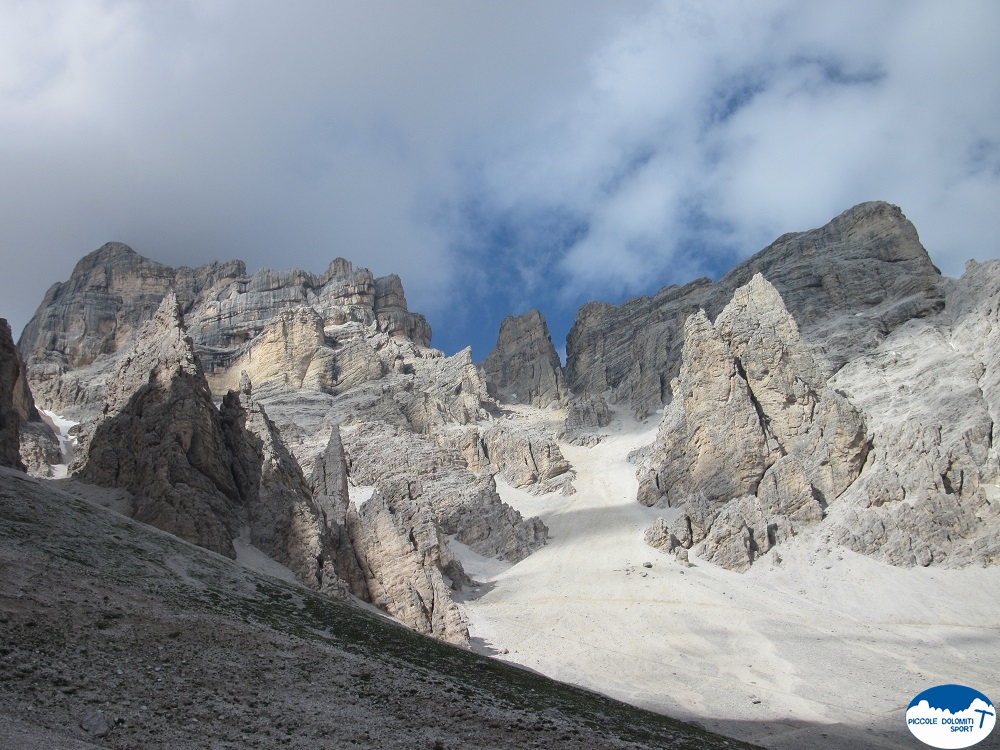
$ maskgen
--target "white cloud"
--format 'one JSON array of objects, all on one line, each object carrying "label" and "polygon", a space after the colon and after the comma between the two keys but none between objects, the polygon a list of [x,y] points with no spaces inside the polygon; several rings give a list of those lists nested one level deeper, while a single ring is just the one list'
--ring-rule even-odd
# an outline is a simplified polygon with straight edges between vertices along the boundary
[{"label": "white cloud", "polygon": [[[510,205],[538,203],[564,207],[588,222],[591,230],[554,265],[578,295],[612,295],[651,289],[650,276],[677,281],[702,270],[685,255],[685,245],[706,230],[690,222],[691,207],[713,227],[708,245],[749,255],[783,232],[816,227],[857,202],[881,198],[899,203],[917,224],[936,260],[950,273],[960,273],[959,257],[983,253],[983,240],[1000,229],[1000,213],[993,209],[999,175],[989,167],[993,144],[1000,143],[998,6],[992,3],[907,3],[805,4],[788,2],[691,4],[664,1],[641,24],[625,32],[598,54],[591,84],[540,139],[512,148],[507,159],[487,165],[491,196]],[[970,152],[982,155],[973,175]]]},{"label": "white cloud", "polygon": [[1000,6],[993,2],[694,2],[639,0],[630,3],[520,2],[488,4],[457,1],[274,4],[226,0],[170,3],[0,0],[0,243],[10,272],[0,282],[0,294],[17,326],[23,324],[49,282],[66,276],[77,257],[112,238],[166,263],[191,263],[242,256],[252,265],[297,265],[320,271],[335,254],[403,278],[412,307],[433,314],[485,305],[544,306],[559,286],[561,305],[648,291],[710,271],[756,250],[783,232],[817,227],[854,203],[880,197],[903,206],[943,271],[960,274],[964,258],[998,256],[1000,174]]}]

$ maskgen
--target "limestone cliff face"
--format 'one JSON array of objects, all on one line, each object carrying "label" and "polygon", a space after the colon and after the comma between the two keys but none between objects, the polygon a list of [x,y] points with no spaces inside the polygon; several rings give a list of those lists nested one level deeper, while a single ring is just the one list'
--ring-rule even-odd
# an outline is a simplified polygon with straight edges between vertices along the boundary
[{"label": "limestone cliff face", "polygon": [[366,501],[357,515],[349,518],[350,538],[358,554],[372,602],[419,632],[435,636],[459,645],[468,645],[469,633],[458,608],[450,596],[451,584],[444,578],[464,579],[460,563],[452,558],[434,518],[434,512],[422,501],[420,483],[398,480],[383,485]]},{"label": "limestone cliff face", "polygon": [[101,377],[95,383],[88,373],[74,378],[74,373],[112,355],[132,339],[140,326],[152,318],[165,295],[172,290],[185,309],[202,293],[224,279],[232,279],[246,275],[242,262],[213,263],[194,269],[186,268],[174,269],[144,258],[122,243],[109,243],[79,260],[68,281],[52,285],[21,337],[19,347],[28,365],[31,387],[39,402],[58,411],[99,402],[102,394],[100,386],[107,375],[106,368],[96,368]]},{"label": "limestone cliff face", "polygon": [[21,416],[15,404],[15,396],[17,392],[17,384],[21,374],[20,365],[13,342],[10,327],[6,319],[0,319],[0,465],[25,471],[20,455],[20,426]]},{"label": "limestone cliff face", "polygon": [[730,302],[736,289],[746,285],[758,272],[772,284],[799,327],[802,338],[817,356],[818,364],[827,375],[851,359],[878,345],[891,331],[909,319],[934,314],[944,307],[944,283],[919,241],[916,230],[897,207],[881,202],[856,205],[820,229],[785,235],[713,283],[706,279],[661,290],[656,296],[633,299],[618,306],[595,302],[582,307],[568,338],[566,376],[569,388],[578,395],[598,395],[610,390],[612,402],[629,404],[640,417],[657,410],[671,399],[670,383],[679,371],[686,319],[703,308],[711,320]]},{"label": "limestone cliff face", "polygon": [[759,275],[739,290],[712,325],[702,312],[691,317],[686,325],[682,365],[647,468],[640,469],[640,502],[684,507],[674,524],[659,523],[646,537],[659,548],[693,547],[704,559],[741,571],[785,539],[822,523],[825,538],[897,565],[957,565],[994,563],[1000,555],[1000,518],[993,495],[999,470],[994,445],[998,360],[995,338],[1000,283],[1000,264],[971,265],[964,278],[946,285],[948,303],[942,313],[903,321],[876,347],[852,358],[831,377],[806,346],[773,287]]},{"label": "limestone cliff face", "polygon": [[488,356],[483,364],[490,393],[502,402],[526,404],[540,408],[546,408],[565,405],[568,395],[560,361],[552,342],[546,322],[539,311],[532,310],[522,316],[508,317],[502,323],[496,347]]},{"label": "limestone cliff face", "polygon": [[331,577],[326,571],[328,565],[335,577],[345,583],[350,593],[365,601],[371,601],[366,579],[349,534],[350,524],[358,522],[357,509],[350,500],[347,462],[339,426],[335,425],[331,431],[330,438],[323,453],[316,458],[310,480],[310,486],[315,507],[319,514],[324,535],[324,556],[319,565],[319,570],[324,580]]},{"label": "limestone cliff face", "polygon": [[[419,483],[422,503],[426,506],[445,535],[452,535],[482,555],[517,562],[544,544],[547,533],[545,525],[537,518],[526,519],[500,499],[489,466],[478,474],[470,466],[470,460],[448,437],[450,433],[457,438],[466,433],[450,431],[437,436],[425,436],[378,421],[366,421],[343,431],[350,475],[356,484],[378,486],[406,481]],[[480,445],[476,434],[472,437],[477,450]]]},{"label": "limestone cliff face", "polygon": [[169,294],[119,358],[117,368],[108,385],[102,419],[83,434],[76,469],[80,477],[101,485],[126,489],[133,497],[132,516],[186,540],[234,558],[233,540],[240,532],[244,501],[234,480],[231,453],[224,440],[219,415],[195,357],[191,340],[185,334],[179,302]]},{"label": "limestone cliff face", "polygon": [[429,347],[431,332],[423,316],[409,312],[399,277],[376,278],[366,269],[356,269],[344,259],[335,259],[321,277],[296,269],[277,271],[264,268],[249,276],[242,261],[216,262],[194,269],[174,269],[144,258],[122,243],[110,243],[80,260],[68,281],[52,286],[22,335],[18,346],[26,359],[32,388],[41,403],[62,413],[91,417],[104,396],[104,385],[112,370],[111,359],[134,337],[138,328],[152,317],[166,294],[175,293],[203,366],[218,394],[237,385],[240,371],[247,368],[262,395],[271,387],[306,387],[334,392],[362,380],[380,377],[391,365],[393,355],[378,356],[391,342],[404,340],[420,347]]},{"label": "limestone cliff face", "polygon": [[[334,596],[354,595],[369,599],[366,581],[348,534],[349,519],[356,515],[348,500],[346,463],[338,430],[333,428],[324,454],[318,459],[309,483],[261,403],[253,397],[251,379],[244,373],[240,391],[228,391],[217,410],[186,331],[178,300],[168,293],[153,317],[119,354],[116,371],[109,380],[103,417],[82,434],[75,473],[82,479],[127,490],[132,496],[131,511],[133,517],[229,557],[235,556],[233,540],[240,537],[288,567],[307,585]],[[376,560],[368,570],[381,570]]]}]

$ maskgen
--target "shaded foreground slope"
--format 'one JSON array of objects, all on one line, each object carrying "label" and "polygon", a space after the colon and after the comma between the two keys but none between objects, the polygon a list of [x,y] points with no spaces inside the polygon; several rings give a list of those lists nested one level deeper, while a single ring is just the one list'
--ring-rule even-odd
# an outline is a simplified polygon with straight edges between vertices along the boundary
[{"label": "shaded foreground slope", "polygon": [[438,748],[747,748],[752,747],[420,636],[377,616],[245,569],[228,560],[87,503],[10,469],[0,469],[0,747],[130,748],[375,747]]}]

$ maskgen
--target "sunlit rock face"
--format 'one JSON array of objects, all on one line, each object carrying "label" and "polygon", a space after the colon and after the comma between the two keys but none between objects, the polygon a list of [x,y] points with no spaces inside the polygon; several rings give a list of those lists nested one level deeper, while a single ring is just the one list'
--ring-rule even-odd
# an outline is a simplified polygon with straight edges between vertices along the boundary
[{"label": "sunlit rock face", "polygon": [[396,275],[377,279],[369,271],[337,258],[320,277],[298,269],[276,271],[266,268],[249,275],[243,261],[215,262],[196,268],[172,268],[145,258],[123,243],[109,243],[80,260],[67,281],[52,285],[19,341],[38,402],[58,412],[85,415],[93,411],[103,397],[103,386],[110,372],[109,361],[154,314],[165,295],[175,293],[203,368],[217,394],[237,385],[240,372],[247,369],[261,394],[271,387],[307,387],[333,392],[367,378],[379,377],[393,367],[398,355],[392,345],[397,342],[428,348],[432,332],[424,317],[408,311],[401,281]]},{"label": "sunlit rock face", "polygon": [[830,374],[851,359],[877,346],[889,333],[905,321],[937,313],[944,307],[944,280],[921,245],[915,228],[897,207],[880,201],[856,205],[819,229],[785,235],[713,283],[707,279],[661,289],[655,296],[635,298],[618,305],[595,302],[582,306],[567,340],[566,378],[569,389],[576,395],[609,393],[612,403],[628,404],[640,417],[656,411],[671,400],[670,381],[679,374],[686,319],[703,308],[711,321],[730,303],[737,288],[747,285],[758,272],[773,286],[797,325],[804,341],[812,348],[823,371]]},{"label": "sunlit rock face", "polygon": [[[811,303],[799,302],[805,324],[801,325],[774,284],[762,274],[753,275],[712,321],[703,309],[687,318],[678,377],[673,380],[653,451],[639,467],[639,502],[683,509],[673,523],[658,522],[646,537],[660,549],[693,548],[703,559],[743,572],[780,542],[822,523],[824,538],[898,566],[994,564],[1000,552],[1000,514],[990,494],[999,474],[994,435],[998,399],[997,300],[1000,295],[999,264],[971,264],[961,280],[938,280],[935,301],[910,279],[890,286],[902,299],[870,297],[879,315],[863,305],[825,320],[810,317]],[[884,212],[865,211],[854,233],[875,257],[872,273],[877,278],[886,245],[872,242],[873,231],[884,224]],[[844,264],[859,260],[852,248]],[[904,269],[914,258],[903,255]]]},{"label": "sunlit rock face", "polygon": [[[482,554],[513,561],[522,559],[544,544],[548,531],[538,518],[524,518],[500,499],[492,474],[502,469],[462,451],[453,442],[464,429],[474,445],[483,446],[479,422],[490,422],[498,407],[468,349],[449,357],[430,347],[431,330],[423,316],[409,311],[401,279],[394,275],[378,278],[342,259],[334,260],[324,274],[263,269],[249,276],[242,262],[214,263],[195,269],[173,269],[143,258],[124,245],[110,244],[81,260],[68,282],[53,285],[20,342],[34,366],[31,377],[49,406],[81,420],[78,451],[72,470],[79,478],[127,491],[132,515],[192,542],[232,557],[238,544],[250,544],[286,566],[304,583],[336,597],[353,596],[372,602],[419,630],[462,644],[468,637],[449,592],[466,578],[447,545],[451,535]],[[538,434],[527,444],[548,447],[548,459],[540,456],[535,485],[568,468],[550,436]],[[351,484],[371,486],[374,497],[363,512],[350,500]],[[398,548],[413,533],[421,540],[414,554],[401,561]],[[425,612],[402,592],[436,597]]]}]

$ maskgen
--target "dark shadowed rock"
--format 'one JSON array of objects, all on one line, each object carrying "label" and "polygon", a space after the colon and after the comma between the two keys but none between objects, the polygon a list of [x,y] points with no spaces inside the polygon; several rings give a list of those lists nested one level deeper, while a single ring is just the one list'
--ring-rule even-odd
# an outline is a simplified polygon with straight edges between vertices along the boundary
[{"label": "dark shadowed rock", "polygon": [[17,384],[21,374],[20,366],[7,319],[0,319],[0,465],[18,469],[25,471],[20,455],[20,428],[21,416],[15,404],[15,395],[17,391]]},{"label": "dark shadowed rock", "polygon": [[172,294],[164,298],[152,320],[146,323],[124,354],[113,377],[109,380],[103,419],[81,441],[78,475],[99,485],[124,489],[133,495],[133,517],[194,543],[230,557],[236,556],[232,541],[240,532],[240,508],[245,503],[234,480],[230,450],[223,440],[219,415],[186,333],[177,299]]}]

